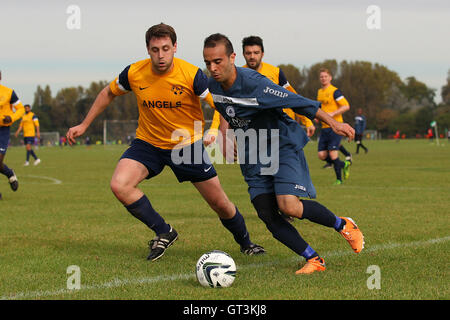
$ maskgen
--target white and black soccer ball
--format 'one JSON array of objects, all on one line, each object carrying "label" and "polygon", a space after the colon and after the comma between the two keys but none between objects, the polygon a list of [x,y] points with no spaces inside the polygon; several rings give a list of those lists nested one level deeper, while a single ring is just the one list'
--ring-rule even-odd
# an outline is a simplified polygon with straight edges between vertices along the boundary
[{"label": "white and black soccer ball", "polygon": [[202,255],[198,260],[196,266],[196,275],[199,282],[202,286],[215,288],[222,287],[227,287],[231,286],[235,279],[236,273],[236,266],[234,261],[230,255],[222,251],[217,250],[213,250]]}]

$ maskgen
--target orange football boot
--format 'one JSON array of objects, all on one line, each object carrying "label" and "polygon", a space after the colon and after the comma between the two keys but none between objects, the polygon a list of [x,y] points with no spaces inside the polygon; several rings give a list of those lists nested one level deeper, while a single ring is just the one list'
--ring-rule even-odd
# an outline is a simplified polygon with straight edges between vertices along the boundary
[{"label": "orange football boot", "polygon": [[295,274],[310,274],[317,271],[324,271],[326,268],[324,259],[317,256],[308,260],[306,264],[300,269],[295,272]]},{"label": "orange football boot", "polygon": [[364,237],[362,233],[356,224],[351,218],[345,217],[339,217],[342,219],[346,221],[346,223],[343,229],[339,232],[348,242],[352,248],[355,253],[359,253],[364,247],[365,242],[364,241]]}]

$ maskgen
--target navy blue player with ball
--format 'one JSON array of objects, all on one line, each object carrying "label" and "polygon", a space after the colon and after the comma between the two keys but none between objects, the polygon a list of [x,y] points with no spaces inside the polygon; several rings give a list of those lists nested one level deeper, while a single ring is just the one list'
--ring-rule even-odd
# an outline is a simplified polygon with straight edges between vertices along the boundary
[{"label": "navy blue player with ball", "polygon": [[[293,93],[277,85],[254,70],[236,67],[234,63],[236,55],[229,39],[221,34],[213,34],[205,39],[203,51],[204,61],[211,75],[208,86],[213,98],[216,109],[225,119],[236,134],[238,151],[242,173],[249,188],[250,197],[259,217],[266,225],[272,236],[308,261],[296,274],[307,274],[325,270],[325,261],[308,244],[300,235],[296,229],[280,215],[279,211],[290,216],[311,221],[335,229],[349,242],[354,252],[358,253],[364,248],[364,237],[352,219],[337,216],[317,201],[299,199],[299,197],[315,198],[316,192],[309,176],[309,170],[303,152],[303,148],[309,140],[301,126],[282,112],[282,108],[291,108],[295,112],[311,119],[317,118],[327,123],[335,133],[353,139],[354,131],[352,127],[345,123],[338,122],[320,109],[320,102],[314,101]],[[252,134],[256,134],[256,143],[250,143]],[[269,149],[271,162],[265,161]],[[221,134],[226,135],[222,127]],[[239,134],[246,138],[240,139]]]}]

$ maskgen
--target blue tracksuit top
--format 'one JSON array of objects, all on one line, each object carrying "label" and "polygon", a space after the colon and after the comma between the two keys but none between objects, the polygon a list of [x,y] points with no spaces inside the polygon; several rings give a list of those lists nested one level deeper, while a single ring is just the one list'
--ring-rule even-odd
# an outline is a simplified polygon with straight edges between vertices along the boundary
[{"label": "blue tracksuit top", "polygon": [[355,121],[355,133],[358,134],[363,134],[364,131],[366,126],[366,119],[364,115],[358,115],[354,117]]},{"label": "blue tracksuit top", "polygon": [[[245,139],[245,159],[248,159],[250,153],[257,152],[261,145],[261,137],[267,137],[265,146],[270,150],[271,139],[277,136],[279,143],[279,153],[282,158],[285,148],[300,150],[305,146],[309,139],[301,126],[281,110],[285,108],[291,108],[295,112],[313,120],[320,106],[320,102],[308,99],[285,89],[254,70],[247,68],[236,67],[237,77],[230,90],[223,90],[220,84],[211,77],[208,81],[208,88],[212,95],[216,109],[227,121],[235,132],[241,129],[246,133],[253,128],[259,138],[257,143],[252,143],[250,139]],[[241,163],[242,173],[255,173],[256,168],[252,168],[251,172],[245,169],[246,163]]]}]

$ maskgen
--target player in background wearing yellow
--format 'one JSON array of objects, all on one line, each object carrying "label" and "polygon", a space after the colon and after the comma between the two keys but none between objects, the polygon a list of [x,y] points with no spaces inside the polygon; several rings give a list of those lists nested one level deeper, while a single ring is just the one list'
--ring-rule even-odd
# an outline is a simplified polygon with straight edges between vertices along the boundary
[{"label": "player in background wearing yellow", "polygon": [[[349,178],[349,171],[350,161],[346,160],[344,162],[340,160],[338,152],[342,137],[338,135],[332,130],[328,124],[322,121],[322,128],[319,139],[318,146],[318,155],[319,159],[325,161],[328,157],[333,164],[336,176],[335,186],[342,184],[342,174],[344,179]],[[342,114],[350,109],[350,106],[340,90],[331,84],[332,78],[332,74],[328,69],[322,68],[319,72],[320,81],[322,86],[323,87],[318,90],[317,99],[321,104],[321,109],[327,113],[337,121],[343,123],[343,119]]]},{"label": "player in background wearing yellow", "polygon": [[[137,186],[144,180],[152,178],[160,173],[166,165],[171,168],[179,182],[190,181],[210,206],[218,215],[222,224],[230,231],[244,254],[249,255],[265,253],[263,248],[251,242],[243,217],[235,205],[229,200],[222,187],[212,164],[204,151],[202,126],[198,133],[194,129],[195,121],[204,122],[200,99],[205,99],[213,105],[212,98],[207,87],[207,77],[199,68],[174,56],[177,49],[177,39],[175,31],[171,26],[162,23],[152,26],[146,33],[146,47],[150,58],[131,64],[124,69],[117,78],[101,91],[82,123],[68,130],[67,135],[69,143],[75,143],[75,138],[82,135],[97,116],[102,113],[115,97],[132,91],[136,95],[139,111],[139,117],[136,138],[122,156],[117,165],[110,184],[113,193],[129,212],[155,232],[156,236],[150,243],[150,253],[146,259],[153,261],[161,257],[165,251],[178,237],[177,231],[163,219],[161,215],[153,208],[148,198]],[[180,163],[173,160],[173,154],[190,154],[191,158]],[[173,133],[180,129],[186,134],[181,141],[172,139]]]},{"label": "player in background wearing yellow", "polygon": [[[12,190],[15,191],[18,189],[18,180],[13,170],[8,167],[4,161],[10,138],[10,125],[21,118],[24,113],[24,107],[14,90],[0,84],[0,173],[7,177]],[[2,78],[1,70],[0,73],[0,82]]]},{"label": "player in background wearing yellow", "polygon": [[[275,83],[294,93],[297,93],[293,87],[291,86],[283,72],[280,68],[262,61],[264,54],[264,47],[262,38],[255,36],[244,37],[242,44],[243,55],[246,61],[244,68],[250,68],[265,76]],[[300,121],[306,129],[307,136],[310,137],[315,133],[315,127],[311,120],[304,116],[296,114],[289,108],[282,109],[288,116],[297,121]],[[208,133],[204,139],[206,146],[215,141],[221,121],[226,121],[220,116],[219,112],[215,111],[212,123]]]},{"label": "player in background wearing yellow", "polygon": [[27,104],[23,107],[25,107],[25,115],[23,116],[18,129],[16,130],[15,136],[18,137],[19,133],[23,130],[24,139],[24,143],[26,148],[26,161],[24,166],[28,166],[29,162],[30,154],[35,160],[33,165],[38,165],[41,161],[36,155],[32,147],[35,141],[35,136],[40,140],[40,129],[38,117],[31,110],[31,106]]}]

